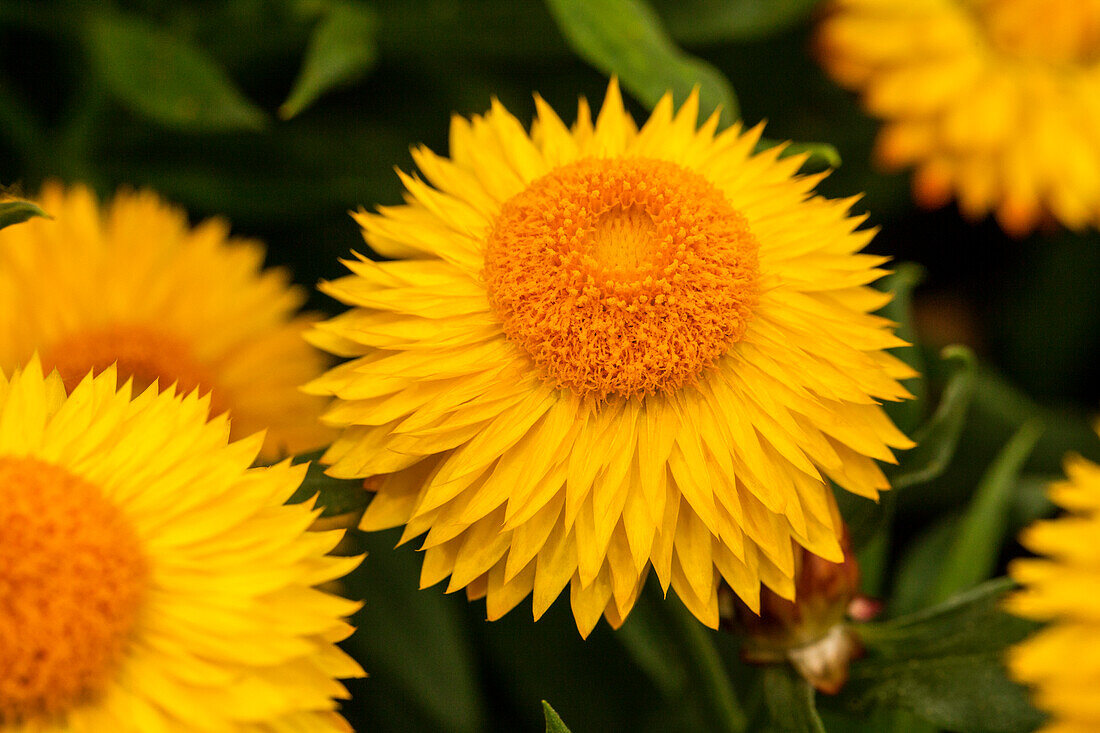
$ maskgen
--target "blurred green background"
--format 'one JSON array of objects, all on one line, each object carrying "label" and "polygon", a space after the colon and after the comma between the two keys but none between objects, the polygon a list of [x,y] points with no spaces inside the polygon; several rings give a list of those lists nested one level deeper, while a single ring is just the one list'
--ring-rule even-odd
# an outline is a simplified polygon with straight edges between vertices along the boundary
[{"label": "blurred green background", "polygon": [[[879,557],[882,569],[870,590],[889,598],[907,568],[910,598],[937,573],[933,566],[916,571],[954,526],[990,461],[1022,423],[1038,417],[1047,429],[1023,468],[1014,473],[992,574],[1020,550],[1011,539],[1022,524],[1051,510],[1040,495],[1043,481],[1056,474],[1067,449],[1100,459],[1100,448],[1086,421],[1100,407],[1100,287],[1100,235],[1044,231],[1022,240],[1005,237],[994,223],[967,224],[953,207],[930,213],[913,208],[906,175],[883,176],[868,164],[876,123],[862,114],[855,98],[832,84],[813,60],[810,35],[818,9],[812,0],[594,0],[589,5],[565,0],[306,0],[86,1],[0,0],[0,183],[32,196],[43,180],[86,181],[107,197],[118,185],[149,187],[187,208],[194,219],[225,215],[237,234],[260,237],[269,245],[269,264],[289,266],[303,285],[342,274],[337,259],[363,244],[348,210],[402,201],[395,168],[412,169],[409,147],[420,142],[445,153],[449,117],[484,112],[494,95],[527,124],[536,91],[571,122],[579,94],[598,104],[612,69],[620,74],[639,120],[655,88],[703,83],[705,104],[726,97],[726,114],[753,124],[766,118],[768,139],[830,142],[844,163],[819,187],[828,196],[866,195],[858,205],[881,230],[870,249],[924,268],[907,320],[929,374],[918,418],[932,414],[950,370],[937,351],[948,343],[967,343],[979,356],[958,448],[932,481],[899,493],[893,539]],[[347,715],[360,730],[542,730],[540,699],[547,698],[575,731],[708,729],[706,692],[690,682],[698,658],[658,644],[644,630],[670,623],[668,606],[646,597],[619,636],[601,625],[587,642],[578,638],[564,598],[535,626],[525,603],[499,623],[485,624],[483,605],[435,590],[415,591],[420,560],[408,546],[392,552],[396,533],[357,538],[371,553],[349,588],[367,601],[351,646],[372,676],[355,684]],[[655,53],[653,69],[628,54],[602,61],[579,41],[577,22],[593,24],[588,30]],[[755,679],[736,660],[736,641],[719,633],[712,639],[751,715]],[[310,308],[335,313],[335,304],[314,292]]]}]

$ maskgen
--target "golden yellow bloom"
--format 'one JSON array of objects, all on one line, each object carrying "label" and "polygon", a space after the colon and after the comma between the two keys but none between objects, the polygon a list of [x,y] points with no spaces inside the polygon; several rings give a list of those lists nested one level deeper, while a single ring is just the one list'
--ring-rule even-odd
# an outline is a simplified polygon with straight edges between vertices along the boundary
[{"label": "golden yellow bloom", "polygon": [[1026,235],[1044,218],[1054,217],[1068,227],[1100,226],[1100,46],[1100,0],[833,0],[831,12],[821,26],[818,39],[823,65],[840,84],[861,92],[867,110],[886,121],[876,144],[876,160],[889,170],[915,165],[914,194],[922,205],[937,208],[955,196],[964,215],[976,219],[993,210],[1005,231]]},{"label": "golden yellow bloom", "polygon": [[130,383],[116,392],[115,368],[85,379],[68,395],[58,372],[45,378],[35,357],[9,380],[0,374],[0,654],[0,731],[7,733],[87,733],[176,730],[220,732],[350,730],[334,710],[333,699],[347,696],[337,677],[362,676],[361,668],[334,645],[353,631],[343,619],[359,605],[313,588],[350,571],[360,558],[326,557],[343,532],[306,532],[318,512],[304,505],[283,505],[303,480],[305,465],[249,469],[263,441],[260,434],[228,444],[229,426],[225,415],[207,421],[210,399],[148,390],[131,401]]},{"label": "golden yellow bloom", "polygon": [[37,219],[0,231],[0,368],[9,371],[26,363],[37,350],[47,371],[56,368],[71,389],[91,370],[98,373],[117,361],[120,376],[134,379],[139,392],[157,379],[163,389],[176,382],[183,393],[195,388],[212,393],[212,413],[230,410],[234,439],[267,429],[263,453],[266,460],[317,448],[332,438],[317,420],[325,402],[298,389],[325,369],[322,355],[303,341],[302,332],[312,320],[294,315],[306,297],[300,288],[288,287],[286,273],[276,270],[261,271],[265,250],[258,242],[229,238],[226,223],[211,219],[191,229],[183,212],[148,192],[122,192],[101,212],[93,195],[83,186],[66,191],[56,185],[47,185],[38,200],[54,220]]},{"label": "golden yellow bloom", "polygon": [[356,215],[370,246],[395,262],[349,261],[353,273],[322,288],[353,308],[312,331],[314,343],[350,360],[311,384],[310,390],[339,397],[324,419],[345,430],[324,457],[337,477],[377,476],[367,483],[376,492],[360,526],[369,530],[405,524],[404,541],[425,533],[422,587],[450,578],[448,588],[486,599],[489,619],[497,619],[531,593],[537,619],[568,584],[579,631],[587,636],[602,614],[615,627],[627,616],[651,566],[703,622],[718,625],[717,588],[722,577],[756,609],[761,581],[788,599],[794,593],[792,539],[825,558],[841,561],[835,506],[825,477],[870,498],[889,486],[873,459],[893,461],[890,448],[909,446],[876,402],[908,396],[896,380],[912,372],[883,350],[900,344],[887,320],[869,314],[890,299],[866,285],[879,277],[883,258],[855,253],[874,236],[845,215],[852,201],[827,201],[810,194],[820,176],[796,177],[802,157],[779,159],[779,150],[752,155],[761,130],[716,132],[716,115],[698,128],[695,95],[675,114],[667,96],[640,130],[626,112],[614,81],[594,124],[585,101],[571,130],[541,99],[531,135],[498,103],[483,117],[453,119],[449,160],[420,147],[413,155],[432,186],[404,174],[408,204]]},{"label": "golden yellow bloom", "polygon": [[1050,499],[1070,513],[1064,517],[1035,523],[1021,534],[1021,543],[1044,558],[1015,560],[1009,567],[1010,575],[1025,588],[1009,598],[1009,609],[1021,616],[1054,623],[1012,649],[1008,663],[1014,678],[1034,686],[1035,704],[1053,715],[1044,731],[1064,733],[1100,730],[1100,712],[1096,683],[1100,670],[1100,566],[1100,467],[1077,455],[1066,460],[1067,480],[1053,484],[1049,490]]}]

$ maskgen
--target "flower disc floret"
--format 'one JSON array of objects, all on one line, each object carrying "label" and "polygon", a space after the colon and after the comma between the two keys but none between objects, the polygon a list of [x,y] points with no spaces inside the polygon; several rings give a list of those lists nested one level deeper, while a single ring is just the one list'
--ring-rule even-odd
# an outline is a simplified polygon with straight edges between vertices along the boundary
[{"label": "flower disc floret", "polygon": [[32,458],[0,455],[0,599],[0,726],[45,718],[76,705],[105,688],[126,646],[146,589],[147,566],[138,538],[123,513],[104,498],[98,487],[57,466]]},{"label": "flower disc floret", "polygon": [[522,346],[549,379],[578,393],[603,399],[612,394],[626,397],[674,390],[696,379],[699,373],[743,335],[756,300],[758,271],[757,244],[744,217],[732,207],[719,190],[701,176],[671,162],[642,158],[612,159],[591,158],[555,169],[506,202],[488,238],[484,273],[490,298],[510,339]]},{"label": "flower disc floret", "polygon": [[[179,393],[188,393],[196,389],[202,394],[210,393],[214,379],[183,341],[145,326],[117,324],[74,334],[56,343],[41,355],[43,367],[47,371],[57,369],[70,392],[90,373],[99,374],[115,364],[119,373],[132,380],[134,392],[142,392],[155,383],[164,388],[174,385]],[[212,392],[213,412],[220,413],[225,408],[220,392]]]}]

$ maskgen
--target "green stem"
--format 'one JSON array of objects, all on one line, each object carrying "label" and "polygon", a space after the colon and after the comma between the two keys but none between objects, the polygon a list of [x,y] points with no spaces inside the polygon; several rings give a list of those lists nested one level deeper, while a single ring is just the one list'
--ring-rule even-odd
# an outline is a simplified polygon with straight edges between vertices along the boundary
[{"label": "green stem", "polygon": [[706,704],[717,730],[733,733],[742,733],[748,728],[746,716],[734,694],[732,685],[722,661],[706,628],[676,599],[667,603],[673,624],[673,629],[679,638],[689,666],[689,676],[695,679],[700,686],[701,697]]}]

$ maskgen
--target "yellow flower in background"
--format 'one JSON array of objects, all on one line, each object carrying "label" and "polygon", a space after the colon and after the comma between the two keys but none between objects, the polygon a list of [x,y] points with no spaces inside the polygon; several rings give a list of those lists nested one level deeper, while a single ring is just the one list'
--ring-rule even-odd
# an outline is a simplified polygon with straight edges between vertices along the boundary
[{"label": "yellow flower in background", "polygon": [[489,619],[499,618],[531,593],[537,619],[568,584],[578,629],[587,636],[603,614],[617,628],[632,608],[651,565],[666,591],[671,586],[701,621],[718,625],[717,586],[723,578],[755,609],[762,582],[788,599],[794,594],[792,539],[823,558],[842,560],[834,502],[826,478],[869,498],[889,486],[873,459],[893,461],[889,446],[909,447],[877,403],[909,396],[897,381],[913,372],[883,350],[900,344],[887,320],[869,314],[890,299],[866,285],[881,276],[884,258],[856,253],[874,236],[846,213],[853,200],[828,201],[810,193],[821,176],[795,176],[804,157],[779,158],[778,149],[752,155],[761,129],[716,131],[717,115],[698,128],[695,95],[675,114],[667,96],[640,130],[626,112],[614,81],[595,123],[584,100],[571,129],[540,99],[531,135],[497,102],[485,117],[453,118],[449,159],[419,147],[413,156],[430,184],[403,174],[408,204],[356,215],[370,246],[395,262],[347,261],[352,273],[321,288],[353,308],[312,331],[312,342],[350,360],[311,384],[309,390],[338,398],[324,419],[344,431],[324,457],[335,477],[366,477],[375,495],[360,525],[367,531],[406,524],[403,542],[425,533],[422,588],[450,577],[447,589],[486,599]]},{"label": "yellow flower in background", "polygon": [[885,121],[876,143],[875,160],[890,170],[915,165],[914,195],[923,206],[938,207],[955,197],[963,214],[975,220],[992,211],[1005,230],[1018,236],[1030,232],[1042,219],[1052,217],[1068,227],[1100,226],[1100,0],[832,0],[832,10],[820,27],[818,42],[823,65],[840,84],[861,92],[867,111]]},{"label": "yellow flower in background", "polygon": [[333,709],[346,690],[335,678],[362,676],[361,668],[334,645],[353,631],[343,619],[360,605],[313,588],[350,572],[360,558],[327,557],[343,532],[306,532],[317,512],[304,505],[283,505],[303,480],[305,465],[249,469],[263,441],[259,435],[228,444],[229,424],[224,416],[207,421],[210,399],[147,390],[132,401],[129,383],[116,392],[115,369],[82,381],[69,395],[57,372],[45,379],[37,358],[9,380],[0,374],[0,655],[0,731],[7,733],[116,733],[178,730],[218,732],[351,730]]},{"label": "yellow flower in background", "polygon": [[1048,627],[1013,648],[1009,657],[1009,668],[1016,680],[1033,685],[1036,706],[1052,714],[1052,721],[1043,731],[1090,731],[1100,729],[1100,707],[1097,703],[1097,682],[1100,666],[1100,562],[1100,466],[1076,455],[1066,460],[1067,480],[1052,484],[1048,493],[1052,501],[1069,512],[1067,516],[1035,523],[1023,532],[1020,541],[1026,548],[1044,557],[1015,560],[1009,567],[1010,575],[1025,588],[1009,598],[1009,609],[1031,619],[1052,622]]},{"label": "yellow flower in background", "polygon": [[139,391],[158,380],[162,390],[176,382],[183,393],[196,388],[211,393],[212,414],[230,410],[234,439],[267,429],[263,455],[268,460],[320,447],[332,437],[317,421],[325,401],[302,393],[298,387],[323,372],[324,357],[304,341],[301,334],[312,320],[295,315],[305,298],[304,290],[288,286],[288,274],[279,270],[262,270],[264,248],[259,242],[228,237],[228,225],[215,219],[190,228],[185,213],[148,192],[121,192],[102,211],[90,190],[47,185],[38,200],[54,220],[36,219],[0,231],[0,368],[9,372],[26,363],[37,350],[47,371],[57,368],[71,390],[91,369],[98,373],[117,361],[121,378],[133,378]]}]

